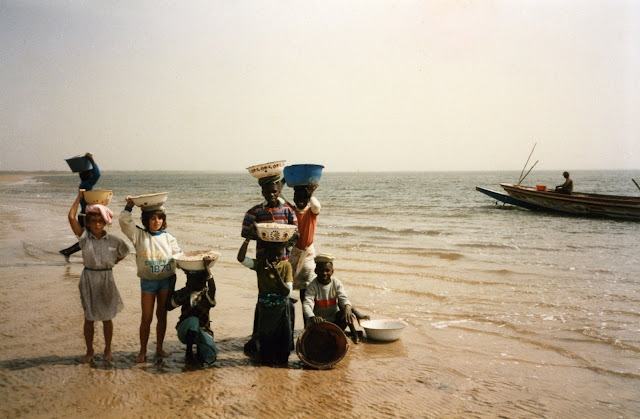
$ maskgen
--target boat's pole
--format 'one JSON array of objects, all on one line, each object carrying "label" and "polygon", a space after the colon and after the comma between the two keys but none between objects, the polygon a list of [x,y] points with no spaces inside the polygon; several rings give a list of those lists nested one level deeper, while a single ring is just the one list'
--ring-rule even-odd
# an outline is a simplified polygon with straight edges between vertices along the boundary
[{"label": "boat's pole", "polygon": [[535,166],[538,162],[539,161],[536,161],[529,170],[524,176],[524,178],[523,176],[518,184],[519,186],[520,182],[524,181],[524,180],[530,172]]},{"label": "boat's pole", "polygon": [[534,143],[534,145],[530,154],[521,172],[521,176],[520,174],[518,185],[525,179],[522,177],[525,169],[535,148],[537,144],[538,143]]},{"label": "boat's pole", "polygon": [[637,188],[640,189],[640,187],[636,181],[632,178],[633,183],[637,186],[635,187],[639,187]]}]

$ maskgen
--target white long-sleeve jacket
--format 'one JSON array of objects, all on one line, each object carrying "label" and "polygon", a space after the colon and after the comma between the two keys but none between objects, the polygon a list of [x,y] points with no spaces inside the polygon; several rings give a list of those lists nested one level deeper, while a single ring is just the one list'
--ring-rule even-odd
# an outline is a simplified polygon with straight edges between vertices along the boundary
[{"label": "white long-sleeve jacket", "polygon": [[119,214],[119,223],[122,231],[131,241],[136,251],[137,274],[139,278],[147,280],[161,280],[170,277],[176,273],[176,263],[173,256],[182,252],[175,237],[170,233],[163,231],[152,233],[136,225],[132,218],[132,212],[126,208]]}]

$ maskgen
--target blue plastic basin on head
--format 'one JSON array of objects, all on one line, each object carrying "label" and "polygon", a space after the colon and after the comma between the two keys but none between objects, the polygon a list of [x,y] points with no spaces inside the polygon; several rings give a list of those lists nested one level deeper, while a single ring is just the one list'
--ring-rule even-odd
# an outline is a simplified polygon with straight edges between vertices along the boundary
[{"label": "blue plastic basin on head", "polygon": [[83,156],[78,156],[66,159],[66,161],[73,173],[74,172],[81,172],[93,169],[93,167],[90,160],[86,156],[82,155]]},{"label": "blue plastic basin on head", "polygon": [[286,166],[283,171],[283,175],[287,185],[291,187],[298,185],[319,184],[324,166],[315,164],[298,164],[294,165]]}]

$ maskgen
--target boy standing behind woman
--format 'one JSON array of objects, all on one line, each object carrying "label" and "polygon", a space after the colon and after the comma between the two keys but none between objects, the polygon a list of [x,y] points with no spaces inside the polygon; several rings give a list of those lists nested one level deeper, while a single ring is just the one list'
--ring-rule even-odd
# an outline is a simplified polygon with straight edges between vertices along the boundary
[{"label": "boy standing behind woman", "polygon": [[[313,244],[317,222],[317,218],[320,212],[321,204],[313,194],[318,185],[296,185],[294,188],[294,205],[291,205],[298,221],[298,230],[299,236],[297,241],[291,251],[290,261],[293,271],[293,287],[300,290],[300,300],[304,303],[305,295],[305,291],[309,283],[314,277],[315,261],[315,249]],[[307,318],[303,315],[304,324],[306,325]]]},{"label": "boy standing behind woman", "polygon": [[[242,225],[241,236],[246,239],[253,239],[257,240],[256,249],[256,257],[261,259],[264,255],[265,247],[265,243],[258,239],[252,227],[254,223],[274,223],[298,225],[298,221],[294,212],[290,205],[285,203],[280,199],[281,187],[280,181],[282,177],[280,174],[259,179],[258,182],[261,187],[262,196],[266,200],[262,203],[254,206],[248,210],[245,214]],[[290,255],[289,250],[285,247],[283,251],[282,260],[288,260]]]},{"label": "boy standing behind woman", "polygon": [[[258,283],[259,295],[255,310],[252,337],[244,346],[244,353],[265,363],[283,364],[287,362],[290,351],[293,347],[293,333],[295,321],[295,314],[292,303],[289,299],[293,282],[291,265],[288,261],[290,253],[285,244],[265,242],[258,238],[255,223],[272,223],[298,225],[298,221],[293,208],[280,197],[282,174],[258,178],[264,202],[248,209],[243,219],[241,235],[245,239],[238,253],[237,260],[256,272]],[[255,259],[245,257],[250,240],[256,240],[256,250]]]}]

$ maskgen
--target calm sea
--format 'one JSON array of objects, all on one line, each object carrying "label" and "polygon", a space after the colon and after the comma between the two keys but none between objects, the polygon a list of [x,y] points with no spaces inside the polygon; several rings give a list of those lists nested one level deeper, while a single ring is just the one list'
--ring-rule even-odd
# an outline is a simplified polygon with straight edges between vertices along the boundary
[{"label": "calm sea", "polygon": [[[564,362],[630,380],[636,387],[640,381],[640,222],[568,217],[541,213],[495,204],[492,199],[474,190],[476,185],[500,191],[499,182],[517,183],[520,172],[392,173],[329,173],[325,173],[316,194],[322,205],[315,241],[317,251],[334,253],[336,274],[358,298],[356,304],[376,315],[404,319],[427,339],[434,328],[469,331],[530,347],[535,359],[520,355],[526,362]],[[240,231],[244,211],[262,200],[257,182],[246,173],[152,172],[104,172],[96,189],[113,189],[114,197],[110,206],[117,214],[124,205],[124,196],[170,191],[167,207],[169,230],[178,238],[183,250],[215,249],[224,254],[219,263],[236,264],[235,256],[242,241]],[[42,174],[24,183],[0,186],[1,204],[21,207],[25,218],[43,222],[43,241],[49,241],[52,253],[74,241],[65,217],[77,191],[78,177],[71,174]],[[640,173],[615,171],[576,171],[571,174],[577,191],[639,196],[631,178],[640,179]],[[562,184],[561,172],[532,172],[523,184]],[[29,254],[23,249],[4,249],[10,254],[4,263],[29,263]],[[291,200],[293,190],[285,187],[284,195]],[[451,342],[434,343],[446,347],[456,339],[452,332]]]}]

